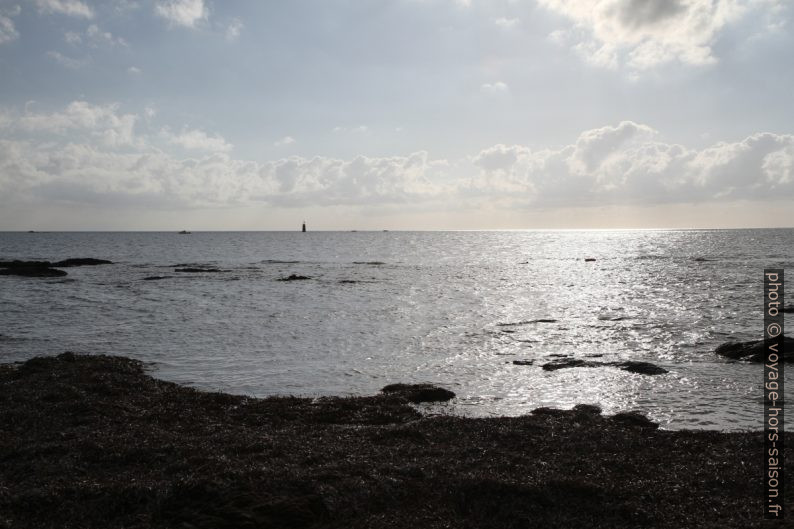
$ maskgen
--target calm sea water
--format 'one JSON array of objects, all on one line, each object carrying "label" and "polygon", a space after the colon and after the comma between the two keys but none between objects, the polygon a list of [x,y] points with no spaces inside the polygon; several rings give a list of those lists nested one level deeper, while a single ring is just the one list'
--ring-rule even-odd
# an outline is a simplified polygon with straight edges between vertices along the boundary
[{"label": "calm sea water", "polygon": [[[570,407],[577,403],[597,403],[608,413],[636,408],[671,428],[761,429],[761,366],[726,362],[713,354],[714,347],[729,340],[758,339],[762,334],[762,268],[791,266],[794,261],[794,230],[446,232],[370,232],[110,233],[0,233],[0,259],[106,258],[116,265],[70,268],[66,278],[41,279],[0,276],[0,361],[13,361],[66,351],[128,355],[152,363],[156,376],[202,388],[260,396],[275,394],[316,395],[371,394],[392,382],[434,382],[453,389],[460,397],[451,405],[433,407],[433,412],[478,415],[519,415],[539,406]],[[559,355],[605,361],[628,359],[651,361],[671,371],[666,376],[643,376],[609,368],[582,368],[545,372],[539,367]],[[221,273],[177,273],[175,267],[182,265],[221,267]],[[291,274],[310,276],[310,280],[285,282],[276,280]],[[513,360],[535,360],[532,366],[514,366]],[[553,318],[555,323],[520,323]],[[143,280],[149,276],[168,276],[156,281]]]}]

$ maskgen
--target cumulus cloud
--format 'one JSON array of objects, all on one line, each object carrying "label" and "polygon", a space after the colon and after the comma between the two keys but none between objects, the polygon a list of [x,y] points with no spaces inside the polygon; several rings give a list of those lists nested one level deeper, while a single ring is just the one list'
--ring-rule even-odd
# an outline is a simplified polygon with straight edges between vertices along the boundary
[{"label": "cumulus cloud", "polygon": [[494,19],[494,24],[499,27],[503,29],[509,29],[515,27],[519,22],[519,18],[514,18],[501,17]]},{"label": "cumulus cloud", "polygon": [[777,0],[664,0],[538,0],[541,5],[570,19],[574,24],[574,30],[569,32],[554,31],[552,39],[558,42],[567,42],[593,64],[614,69],[623,62],[637,71],[672,61],[693,65],[703,65],[715,62],[712,46],[718,35],[725,27],[743,17],[749,10],[776,9]]},{"label": "cumulus cloud", "polygon": [[660,134],[648,125],[629,121],[584,131],[566,145],[538,150],[522,145],[494,145],[461,160],[434,159],[424,150],[401,156],[337,158],[292,156],[268,161],[245,160],[232,157],[232,145],[221,136],[186,128],[177,133],[149,127],[154,113],[125,113],[116,105],[97,105],[79,100],[58,111],[49,113],[0,109],[0,202],[30,199],[112,203],[154,207],[202,207],[263,203],[281,207],[304,206],[415,204],[447,208],[462,204],[499,204],[504,207],[579,207],[613,205],[639,205],[794,198],[794,135],[761,132],[733,142],[720,142],[698,149],[659,140]]},{"label": "cumulus cloud", "polygon": [[46,14],[63,14],[69,16],[88,18],[90,19],[94,17],[93,9],[87,4],[79,0],[34,0],[34,2],[40,12]]},{"label": "cumulus cloud", "polygon": [[8,125],[15,133],[36,135],[41,134],[69,137],[70,139],[97,142],[105,146],[115,147],[123,145],[136,145],[134,130],[137,119],[136,114],[123,114],[118,112],[118,105],[94,105],[84,101],[77,101],[70,103],[62,112],[45,113],[25,112],[10,119]]},{"label": "cumulus cloud", "polygon": [[286,136],[281,139],[277,141],[272,144],[276,147],[284,146],[292,144],[296,141],[293,137],[289,136]]},{"label": "cumulus cloud", "polygon": [[226,27],[225,34],[226,39],[230,41],[236,40],[239,36],[243,28],[243,24],[241,20],[237,18],[233,18]]},{"label": "cumulus cloud", "polygon": [[337,126],[332,129],[333,134],[352,133],[365,133],[369,132],[369,126],[361,124],[361,125],[349,127],[341,126]]},{"label": "cumulus cloud", "polygon": [[155,3],[155,13],[175,25],[187,27],[194,27],[203,20],[208,17],[208,11],[203,0],[163,0]]},{"label": "cumulus cloud", "polygon": [[492,83],[485,83],[481,85],[481,91],[490,94],[501,94],[506,93],[510,90],[507,84],[501,81],[497,81]]},{"label": "cumulus cloud", "polygon": [[105,48],[117,46],[125,47],[129,45],[123,38],[114,36],[111,32],[102,30],[95,24],[90,24],[84,33],[69,31],[64,34],[66,42],[75,46],[85,43],[92,48]]},{"label": "cumulus cloud", "polygon": [[178,134],[173,134],[167,128],[162,132],[163,136],[172,144],[180,146],[184,149],[215,152],[227,152],[232,150],[233,146],[227,142],[224,138],[218,135],[211,136],[202,130],[194,129],[192,130],[185,128]]},{"label": "cumulus cloud", "polygon": [[6,8],[0,9],[0,45],[17,39],[19,35],[12,18],[16,16],[20,13],[20,8],[18,5],[10,8]]},{"label": "cumulus cloud", "polygon": [[468,188],[485,192],[497,181],[515,191],[524,191],[533,202],[549,206],[676,203],[738,199],[764,199],[778,197],[794,197],[794,136],[765,133],[754,134],[738,142],[720,142],[702,150],[656,141],[656,131],[645,125],[627,121],[619,124],[583,132],[575,142],[560,148],[533,151],[526,147],[498,145],[482,151],[471,160],[480,170],[479,178],[472,181]]},{"label": "cumulus cloud", "polygon": [[47,52],[47,56],[48,56],[54,60],[62,66],[66,68],[73,69],[78,69],[87,65],[89,61],[87,58],[75,58],[67,56],[57,51],[52,50]]}]

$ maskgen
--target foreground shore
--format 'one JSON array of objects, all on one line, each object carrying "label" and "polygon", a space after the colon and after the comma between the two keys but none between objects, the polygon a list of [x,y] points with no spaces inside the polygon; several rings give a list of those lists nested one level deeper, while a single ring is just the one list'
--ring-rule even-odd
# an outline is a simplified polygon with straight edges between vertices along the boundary
[{"label": "foreground shore", "polygon": [[[764,527],[762,477],[762,433],[723,433],[704,431],[661,431],[637,416],[604,417],[587,405],[568,412],[545,409],[524,417],[483,419],[421,415],[400,391],[370,397],[311,399],[285,397],[260,399],[199,391],[149,377],[140,362],[121,357],[63,354],[0,367],[0,527],[118,528],[123,527],[236,528],[378,528],[671,527]],[[786,504],[791,505],[792,490],[789,486]],[[785,470],[794,474],[790,461]]]}]

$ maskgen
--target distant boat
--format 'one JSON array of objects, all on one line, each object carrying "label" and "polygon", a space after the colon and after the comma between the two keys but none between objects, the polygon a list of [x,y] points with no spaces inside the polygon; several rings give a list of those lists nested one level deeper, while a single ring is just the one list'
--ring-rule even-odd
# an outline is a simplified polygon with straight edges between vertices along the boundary
[{"label": "distant boat", "polygon": [[189,231],[183,230],[177,233],[181,234],[191,234],[191,232]]}]

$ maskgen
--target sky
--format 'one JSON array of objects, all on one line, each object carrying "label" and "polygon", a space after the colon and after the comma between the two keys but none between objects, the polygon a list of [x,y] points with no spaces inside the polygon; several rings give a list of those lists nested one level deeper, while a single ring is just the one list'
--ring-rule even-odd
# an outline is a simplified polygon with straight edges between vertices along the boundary
[{"label": "sky", "polygon": [[784,0],[145,0],[0,0],[0,230],[223,230],[296,229],[304,219],[311,229],[522,229],[794,227],[794,5]]}]

